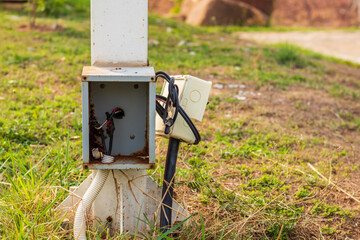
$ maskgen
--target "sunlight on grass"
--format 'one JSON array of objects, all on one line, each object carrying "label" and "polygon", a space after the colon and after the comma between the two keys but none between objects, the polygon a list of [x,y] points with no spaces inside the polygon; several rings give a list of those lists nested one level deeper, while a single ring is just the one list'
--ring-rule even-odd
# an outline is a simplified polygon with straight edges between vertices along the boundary
[{"label": "sunlight on grass", "polygon": [[[334,112],[330,107],[332,102],[327,103],[325,110],[309,113],[316,116],[307,122],[293,122],[286,113],[290,110],[296,111],[295,118],[310,111],[313,105],[295,94],[298,89],[320,93],[323,98],[349,100],[355,104],[360,95],[359,86],[350,74],[346,80],[336,75],[339,67],[359,71],[316,54],[290,45],[263,46],[241,40],[228,33],[239,29],[228,27],[201,28],[190,26],[175,20],[165,19],[151,15],[149,19],[149,64],[156,69],[178,74],[186,73],[225,84],[243,85],[255,91],[275,94],[263,96],[264,102],[244,101],[234,98],[234,93],[239,94],[240,90],[217,90],[211,95],[203,123],[198,123],[203,141],[198,146],[182,145],[176,179],[176,198],[186,201],[192,216],[185,225],[179,224],[173,231],[172,238],[183,239],[284,239],[326,235],[325,238],[340,232],[345,236],[349,230],[345,226],[353,222],[357,215],[349,213],[348,207],[327,202],[336,199],[335,190],[308,168],[306,163],[313,162],[325,175],[341,182],[343,176],[348,176],[359,171],[358,165],[350,162],[358,156],[356,150],[332,143],[333,136],[360,131],[360,114],[345,108]],[[27,23],[27,19],[12,13],[0,11],[0,89],[0,219],[0,234],[5,239],[26,239],[71,238],[71,229],[61,229],[62,218],[54,209],[67,195],[67,189],[71,186],[77,186],[90,172],[82,170],[81,147],[81,99],[80,76],[83,65],[90,65],[90,32],[88,19],[72,16],[63,19],[39,18],[39,24],[50,25],[58,22],[65,30],[50,32],[20,30],[19,25]],[[149,171],[159,184],[162,178],[167,140],[158,140],[159,150],[156,169]],[[149,226],[151,232],[144,238],[151,239],[162,236],[154,226]],[[288,99],[282,99],[280,94],[295,91]],[[101,237],[92,229],[90,236],[95,239]],[[267,102],[274,103],[271,109],[263,109]],[[332,131],[329,135],[319,133],[323,129]],[[116,239],[128,239],[132,236],[120,235]],[[285,103],[290,108],[277,112]],[[277,124],[276,118],[284,121]]]}]

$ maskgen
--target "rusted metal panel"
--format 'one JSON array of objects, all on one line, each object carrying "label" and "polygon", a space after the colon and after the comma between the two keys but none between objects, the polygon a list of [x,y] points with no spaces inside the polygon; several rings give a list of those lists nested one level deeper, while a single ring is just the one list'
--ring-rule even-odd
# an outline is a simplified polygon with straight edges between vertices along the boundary
[{"label": "rusted metal panel", "polygon": [[[111,112],[114,108],[119,107],[124,110],[125,116],[121,119],[114,119],[115,127],[114,138],[112,150],[112,155],[133,156],[148,156],[148,148],[147,144],[148,140],[148,135],[143,134],[146,130],[148,120],[146,117],[148,100],[146,97],[146,93],[148,89],[148,83],[143,83],[115,82],[90,82],[89,97],[89,103],[91,107],[91,115],[89,120],[95,120],[101,123],[106,122],[106,112]],[[90,136],[99,134],[93,126],[90,130]],[[105,141],[107,146],[109,146],[109,137]],[[98,146],[91,146],[90,144],[91,149]],[[101,140],[98,138],[99,141],[95,142],[95,144]],[[100,131],[104,131],[102,128]]]},{"label": "rusted metal panel", "polygon": [[[155,159],[155,82],[151,81],[154,75],[154,69],[149,67],[141,68],[113,68],[85,67],[83,71],[83,79],[82,83],[83,89],[83,150],[84,168],[93,169],[139,169],[152,168]],[[115,162],[107,165],[95,160],[91,153],[92,149],[98,148],[100,152],[105,153],[101,137],[102,135],[106,136],[105,128],[97,129],[89,123],[96,121],[102,124],[106,119],[106,112],[110,112],[118,106],[124,110],[125,116],[121,119],[114,119],[115,129],[113,143],[113,150],[111,155],[115,157]],[[104,143],[108,146],[110,140],[107,138]],[[134,76],[139,81],[130,81],[128,79],[134,80]]]}]

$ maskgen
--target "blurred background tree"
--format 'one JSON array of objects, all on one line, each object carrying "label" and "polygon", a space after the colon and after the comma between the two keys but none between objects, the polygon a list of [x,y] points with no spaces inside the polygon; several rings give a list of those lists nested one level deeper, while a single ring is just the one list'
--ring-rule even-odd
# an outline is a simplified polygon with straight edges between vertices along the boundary
[{"label": "blurred background tree", "polygon": [[74,14],[77,15],[88,15],[89,11],[89,7],[90,1],[86,0],[78,0],[74,1],[70,0],[28,0],[26,10],[28,11],[29,19],[29,24],[32,29],[36,26],[36,18],[40,15],[48,16],[58,18],[61,16]]},{"label": "blurred background tree", "polygon": [[28,4],[26,8],[27,12],[28,10],[29,22],[30,28],[34,28],[36,23],[36,19],[38,12],[39,5],[38,0],[29,0]]}]

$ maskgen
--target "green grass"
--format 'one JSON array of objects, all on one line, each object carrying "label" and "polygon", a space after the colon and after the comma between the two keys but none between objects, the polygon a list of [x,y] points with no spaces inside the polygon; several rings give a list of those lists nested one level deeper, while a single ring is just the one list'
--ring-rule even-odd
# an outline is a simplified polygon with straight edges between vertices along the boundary
[{"label": "green grass", "polygon": [[305,59],[301,59],[301,55],[305,55],[313,59],[319,59],[326,60],[330,62],[340,63],[346,65],[360,68],[360,64],[330,56],[324,55],[320,53],[315,52],[311,50],[287,43],[276,43],[278,44],[273,44],[269,46],[274,46],[278,48],[278,51],[276,55],[276,59],[281,62],[282,60],[284,64],[288,63],[290,59],[294,65],[295,62],[295,66],[300,60],[300,67],[305,66],[307,65],[305,63],[301,63],[302,61],[306,61]]},{"label": "green grass", "polygon": [[268,49],[264,52],[267,57],[274,58],[279,64],[294,68],[303,68],[309,66],[309,62],[307,62],[307,59],[303,57],[295,46],[288,44],[282,44],[281,46],[280,44],[278,49]]},{"label": "green grass", "polygon": [[[307,128],[303,131],[299,123],[286,118],[282,124],[273,124],[270,119],[277,114],[258,105],[236,100],[230,92],[225,91],[221,94],[211,96],[203,123],[198,124],[203,140],[198,146],[182,145],[176,179],[176,189],[194,208],[188,226],[177,226],[173,238],[186,239],[292,239],[307,238],[313,231],[319,238],[321,233],[330,236],[346,233],[345,225],[356,220],[345,206],[332,202],[333,189],[306,165],[311,161],[326,177],[331,173],[327,164],[331,159],[335,180],[358,173],[358,165],[353,164],[346,169],[343,164],[359,154],[346,144],[335,148],[331,141],[333,136],[305,132],[332,128],[332,133],[340,134],[344,131],[360,132],[360,113],[345,108],[333,114],[331,121],[316,120],[312,123],[303,123]],[[0,173],[0,236],[5,239],[52,239],[64,237],[67,233],[60,226],[62,219],[53,209],[68,195],[66,189],[83,181],[89,172],[82,169],[81,148],[81,110],[80,77],[82,66],[90,64],[90,39],[89,20],[70,16],[66,19],[40,18],[38,24],[51,25],[56,21],[65,28],[62,32],[19,31],[18,26],[27,22],[25,17],[11,17],[12,13],[1,11],[0,16]],[[157,69],[179,74],[187,73],[207,79],[213,77],[215,82],[244,84],[252,87],[254,91],[269,89],[279,93],[301,89],[322,92],[328,99],[358,101],[360,90],[355,77],[349,77],[349,83],[342,83],[336,75],[338,68],[346,67],[356,72],[356,66],[347,66],[312,52],[289,45],[266,46],[253,44],[247,45],[229,33],[228,28],[204,28],[192,27],[177,21],[150,16],[149,39],[156,40],[158,44],[149,46],[149,63]],[[157,163],[159,167],[150,172],[156,181],[161,182],[164,164],[164,156],[158,156]],[[310,106],[302,100],[295,99],[293,108],[299,113],[309,111]],[[161,236],[156,228],[152,227],[148,239]],[[166,139],[158,142],[162,152],[166,151]],[[316,225],[308,224],[316,218]],[[118,236],[119,240],[131,236]]]}]

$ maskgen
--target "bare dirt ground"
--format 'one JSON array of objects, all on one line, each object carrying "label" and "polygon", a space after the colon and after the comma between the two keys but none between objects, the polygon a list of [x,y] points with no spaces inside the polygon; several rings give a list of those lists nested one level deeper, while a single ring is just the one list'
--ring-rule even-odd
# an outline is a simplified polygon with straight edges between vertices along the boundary
[{"label": "bare dirt ground", "polygon": [[314,32],[247,32],[237,33],[240,38],[250,40],[266,43],[281,43],[286,42],[297,45],[301,47],[309,49],[322,54],[342,59],[351,61],[356,63],[360,63],[360,31],[353,31],[349,32],[343,31],[318,31]]},{"label": "bare dirt ground", "polygon": [[[310,213],[312,208],[310,205],[304,204],[307,213],[299,221],[293,231],[293,235],[289,234],[290,239],[360,239],[360,233],[357,226],[359,222],[359,203],[338,189],[342,188],[355,198],[360,199],[359,183],[360,172],[349,170],[358,165],[360,153],[360,136],[358,131],[344,124],[347,116],[360,117],[360,105],[358,101],[350,96],[338,97],[332,97],[323,89],[314,89],[306,86],[294,85],[284,90],[267,86],[259,87],[248,82],[245,88],[240,90],[249,92],[246,96],[246,100],[233,103],[225,102],[227,98],[236,96],[240,88],[230,88],[231,85],[240,83],[236,80],[225,79],[216,83],[222,84],[225,88],[212,90],[212,96],[218,96],[222,99],[222,103],[216,110],[217,114],[230,118],[236,121],[244,121],[244,126],[259,123],[254,128],[265,128],[269,126],[280,134],[286,134],[301,139],[321,139],[322,143],[309,147],[303,148],[299,146],[293,148],[296,152],[296,159],[302,159],[304,165],[299,164],[281,165],[286,172],[288,168],[294,170],[300,168],[305,172],[316,175],[307,165],[309,163],[314,164],[329,179],[335,183],[337,187],[327,184],[316,198],[335,206],[340,206],[352,212],[354,216],[347,221],[329,217],[315,219]],[[336,69],[335,74],[330,74],[326,77],[328,82],[334,82],[357,88],[353,86],[358,80],[360,76],[360,69],[351,67],[336,63],[324,63],[328,69]],[[301,184],[291,177],[283,177],[293,184],[295,188],[287,190],[294,193],[300,188]],[[213,119],[203,125],[203,129],[211,129],[211,125],[216,126],[221,126],[221,122]],[[326,234],[321,230],[322,224],[327,224],[330,228],[337,229],[334,234]],[[231,160],[254,167],[258,162],[253,160],[249,162],[240,158]],[[346,156],[332,156],[321,153],[325,152],[347,152]],[[227,174],[234,174],[219,167],[218,172],[213,175],[218,177]],[[232,184],[241,184],[243,180],[237,179]],[[182,191],[182,195],[191,198],[188,193]],[[207,111],[206,118],[212,113]],[[223,184],[230,188],[225,180]],[[195,212],[200,209],[190,209]],[[268,161],[265,165],[272,165]],[[254,176],[259,177],[255,171]],[[210,214],[206,218],[211,219]],[[239,219],[238,223],[243,224]],[[343,82],[345,78],[347,82]],[[209,213],[213,212],[209,209]]]}]

